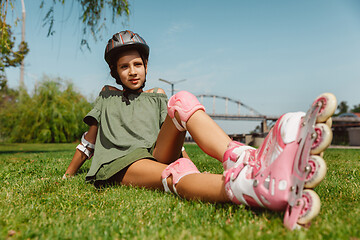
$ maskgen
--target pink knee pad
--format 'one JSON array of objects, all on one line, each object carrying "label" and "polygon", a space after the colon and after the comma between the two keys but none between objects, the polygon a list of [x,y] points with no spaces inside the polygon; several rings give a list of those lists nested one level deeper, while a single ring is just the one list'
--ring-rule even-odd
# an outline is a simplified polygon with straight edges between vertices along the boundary
[{"label": "pink knee pad", "polygon": [[[204,107],[198,100],[194,95],[186,91],[180,91],[171,97],[168,102],[168,113],[169,115],[172,119],[176,127],[179,131],[185,131],[186,129],[186,123],[195,111],[200,110],[206,111]],[[175,117],[175,111],[177,111],[180,117],[181,123],[182,124],[179,124]]]},{"label": "pink knee pad", "polygon": [[175,186],[179,181],[181,178],[187,175],[196,173],[200,173],[196,166],[194,164],[190,159],[184,158],[180,158],[174,162],[169,165],[162,173],[162,181],[164,188],[165,192],[170,192],[170,190],[167,183],[167,178],[171,176],[172,174],[173,178],[173,188],[174,192],[178,195]]}]

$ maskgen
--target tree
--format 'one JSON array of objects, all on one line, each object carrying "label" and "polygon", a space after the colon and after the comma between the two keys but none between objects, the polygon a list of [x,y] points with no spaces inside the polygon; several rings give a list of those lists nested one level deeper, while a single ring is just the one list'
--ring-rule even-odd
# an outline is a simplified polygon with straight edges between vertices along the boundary
[{"label": "tree", "polygon": [[[111,20],[113,24],[116,18],[124,15],[128,17],[130,13],[128,0],[75,0],[74,2],[81,7],[80,17],[79,19],[83,25],[82,29],[83,37],[81,40],[81,46],[87,46],[89,50],[89,45],[86,37],[89,32],[95,41],[102,36],[101,31],[106,28],[107,19],[106,18],[106,11],[108,8],[111,12]],[[44,18],[44,26],[48,25],[48,36],[55,34],[54,27],[55,18],[54,13],[55,13],[54,8],[57,3],[64,5],[66,1],[64,0],[53,0],[48,8],[47,12]],[[45,8],[45,0],[41,1],[40,8]]]},{"label": "tree", "polygon": [[0,109],[0,139],[12,142],[30,142],[53,143],[73,142],[81,137],[82,133],[86,131],[87,127],[81,120],[91,108],[91,104],[79,93],[75,91],[72,84],[59,78],[52,79],[44,75],[42,82],[35,88],[33,97],[24,92],[21,99],[16,102],[5,102],[6,106]]},{"label": "tree", "polygon": [[[72,1],[60,0],[54,0],[50,1],[42,0],[39,6],[41,8],[46,8],[46,13],[43,19],[44,23],[43,26],[48,26],[48,31],[47,36],[51,36],[55,34],[54,24],[55,22],[55,8],[58,3],[64,6],[66,2],[70,2],[72,5],[71,11],[75,9],[75,5],[79,6],[80,12],[79,21],[83,24],[82,29],[83,36],[80,42],[81,46],[89,46],[87,39],[87,35],[90,34],[95,41],[98,39],[102,30],[106,29],[106,24],[108,21],[106,17],[107,10],[110,10],[111,14],[111,22],[114,23],[117,18],[124,15],[129,17],[130,11],[130,6],[128,0],[76,0]],[[9,4],[13,8],[14,4],[16,0],[6,0],[1,2],[1,19],[4,24],[0,29],[5,30],[7,24],[6,19]],[[13,25],[15,25],[20,19],[16,19]]]},{"label": "tree", "polygon": [[338,113],[335,115],[339,115],[343,113],[347,113],[349,111],[349,107],[346,101],[341,101],[337,107]]},{"label": "tree", "polygon": [[6,81],[5,68],[10,67],[15,67],[19,66],[29,50],[26,42],[21,42],[19,46],[17,52],[14,48],[15,37],[12,37],[11,26],[5,23],[4,19],[0,18],[0,42],[1,46],[0,53],[0,85],[5,87]]},{"label": "tree", "polygon": [[[116,18],[124,15],[129,16],[130,13],[128,0],[76,0],[72,1],[66,1],[73,4],[73,6],[77,4],[81,8],[79,21],[83,24],[82,31],[82,38],[80,42],[80,47],[85,46],[90,50],[89,44],[87,40],[89,33],[96,42],[99,37],[101,40],[101,31],[106,29],[107,20],[105,15],[108,8],[111,12],[111,20],[113,24]],[[11,27],[16,26],[19,20],[18,18],[12,23],[7,23],[6,18],[8,14],[8,9],[13,9],[16,0],[1,0],[0,3],[1,10],[0,17],[0,40],[1,46],[0,79],[0,84],[6,80],[5,69],[10,66],[15,67],[19,66],[29,50],[26,42],[21,42],[17,51],[14,50],[14,43],[16,39],[12,34]],[[66,0],[55,0],[49,1],[41,0],[39,7],[42,8],[47,8],[46,13],[43,19],[44,23],[43,26],[48,26],[48,32],[47,36],[51,36],[55,34],[54,26],[55,18],[55,6],[58,4],[65,5]]]},{"label": "tree", "polygon": [[351,110],[351,112],[356,113],[360,113],[360,104],[357,104],[356,106],[355,104]]},{"label": "tree", "polygon": [[0,109],[5,105],[8,103],[15,103],[19,95],[19,90],[15,90],[8,87],[7,84],[7,80],[2,80],[4,81],[0,81]]}]

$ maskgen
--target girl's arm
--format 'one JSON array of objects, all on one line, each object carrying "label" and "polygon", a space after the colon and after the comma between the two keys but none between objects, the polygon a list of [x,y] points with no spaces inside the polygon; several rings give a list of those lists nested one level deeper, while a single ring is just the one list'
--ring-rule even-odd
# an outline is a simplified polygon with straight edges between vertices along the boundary
[{"label": "girl's arm", "polygon": [[[78,170],[88,158],[86,154],[78,149],[77,148],[71,162],[68,167],[63,177],[63,179],[74,176]],[[94,125],[90,125],[89,129],[86,135],[84,136],[85,140],[93,144],[95,144],[96,137],[97,135],[97,131],[98,127],[97,124],[92,124]],[[94,150],[90,148],[87,148],[92,154]]]}]

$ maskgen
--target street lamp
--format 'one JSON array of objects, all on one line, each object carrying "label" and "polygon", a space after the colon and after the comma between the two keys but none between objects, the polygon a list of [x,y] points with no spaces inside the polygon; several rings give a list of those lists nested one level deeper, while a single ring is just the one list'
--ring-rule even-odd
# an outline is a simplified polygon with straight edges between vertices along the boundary
[{"label": "street lamp", "polygon": [[[22,38],[22,42],[25,42],[25,22],[26,14],[24,0],[21,0],[22,8]],[[21,62],[20,69],[20,89],[23,90],[24,90],[25,87],[24,82],[24,58]],[[22,94],[22,92],[19,93]]]},{"label": "street lamp", "polygon": [[171,85],[171,95],[174,95],[174,85],[177,83],[182,82],[187,80],[185,79],[183,79],[178,81],[172,82],[159,78],[159,81],[162,81]]}]

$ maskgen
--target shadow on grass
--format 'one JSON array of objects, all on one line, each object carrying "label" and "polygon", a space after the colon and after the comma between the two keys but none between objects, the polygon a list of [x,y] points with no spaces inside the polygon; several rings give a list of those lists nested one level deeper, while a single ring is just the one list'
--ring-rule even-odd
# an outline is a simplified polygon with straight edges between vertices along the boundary
[{"label": "shadow on grass", "polygon": [[235,206],[235,208],[240,208],[236,210],[244,211],[248,211],[250,212],[255,216],[260,216],[266,214],[270,214],[270,215],[275,213],[275,215],[277,214],[281,214],[281,212],[275,212],[271,210],[265,208],[257,207],[251,207],[243,205],[238,205],[231,203],[215,203],[215,208],[218,209],[227,209],[230,207]]},{"label": "shadow on grass", "polygon": [[89,168],[85,167],[81,167],[77,172],[76,176],[77,175],[87,173],[89,170]]}]

